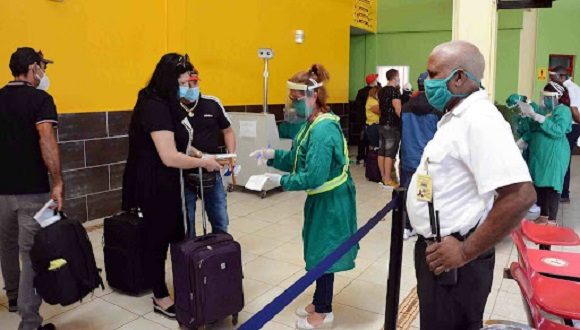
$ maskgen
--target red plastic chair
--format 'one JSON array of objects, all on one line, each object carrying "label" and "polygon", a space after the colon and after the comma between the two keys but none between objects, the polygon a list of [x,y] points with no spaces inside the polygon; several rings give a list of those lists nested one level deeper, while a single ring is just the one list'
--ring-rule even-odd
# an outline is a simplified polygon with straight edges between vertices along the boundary
[{"label": "red plastic chair", "polygon": [[534,222],[527,220],[523,220],[521,226],[523,235],[530,241],[540,245],[541,246],[549,246],[553,245],[564,246],[576,246],[580,245],[580,237],[573,229],[565,227],[561,227],[542,225],[535,224]]},{"label": "red plastic chair", "polygon": [[520,258],[520,263],[524,266],[528,273],[534,272],[556,276],[574,280],[580,281],[580,253],[561,252],[546,250],[540,250],[527,247],[524,242],[521,229],[517,228],[512,232],[511,237],[517,248]]},{"label": "red plastic chair", "polygon": [[528,320],[531,325],[539,330],[570,330],[575,328],[557,323],[545,317],[541,310],[540,304],[537,300],[537,295],[542,294],[534,290],[535,286],[531,283],[527,273],[519,263],[515,262],[511,264],[510,269],[512,276],[516,281],[520,289],[524,301],[527,308]]}]

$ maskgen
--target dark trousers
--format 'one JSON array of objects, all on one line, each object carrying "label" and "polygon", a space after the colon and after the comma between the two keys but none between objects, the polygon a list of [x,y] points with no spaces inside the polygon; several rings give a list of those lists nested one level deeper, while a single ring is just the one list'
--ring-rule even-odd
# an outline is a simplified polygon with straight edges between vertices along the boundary
[{"label": "dark trousers", "polygon": [[366,134],[366,125],[363,124],[360,130],[360,137],[358,143],[357,161],[362,161],[366,160],[367,151],[368,145],[368,140]]},{"label": "dark trousers", "polygon": [[334,280],[334,273],[329,273],[321,276],[316,282],[316,287],[313,300],[313,304],[315,308],[315,313],[331,313],[332,311],[333,288]]},{"label": "dark trousers", "polygon": [[420,236],[415,245],[415,263],[417,282],[417,288],[420,306],[420,320],[421,330],[478,330],[482,328],[484,309],[492,286],[495,257],[495,253],[493,249],[485,253],[475,260],[458,269],[458,283],[453,286],[444,286],[439,284],[435,276],[429,269],[425,254],[427,242]]},{"label": "dark trousers", "polygon": [[[571,154],[575,147],[578,139],[580,136],[580,124],[576,124],[572,125],[572,131],[566,135],[570,145]],[[571,171],[571,160],[564,180],[564,184],[562,194],[562,198],[569,198],[569,191]]]},{"label": "dark trousers", "polygon": [[[399,168],[400,172],[400,186],[408,189],[409,186],[413,175],[415,173],[414,169],[413,171],[404,169],[401,167]],[[405,222],[405,229],[413,230],[408,216],[405,212],[406,217]]]},{"label": "dark trousers", "polygon": [[539,215],[548,217],[549,220],[557,220],[557,216],[559,207],[560,199],[560,194],[551,187],[535,187],[537,195],[537,203],[541,210]]},{"label": "dark trousers", "polygon": [[163,298],[169,296],[169,292],[165,280],[165,261],[170,243],[181,241],[185,236],[184,221],[181,202],[181,195],[178,189],[167,191],[160,189],[159,193],[144,202],[141,207],[145,224],[144,229],[145,247],[144,245],[146,274],[152,287],[155,298]]}]

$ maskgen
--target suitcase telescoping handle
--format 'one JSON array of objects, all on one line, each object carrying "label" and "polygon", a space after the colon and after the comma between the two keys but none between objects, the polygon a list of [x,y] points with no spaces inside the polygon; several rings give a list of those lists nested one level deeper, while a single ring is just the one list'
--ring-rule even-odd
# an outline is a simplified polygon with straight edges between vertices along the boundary
[{"label": "suitcase telescoping handle", "polygon": [[200,166],[198,169],[199,173],[200,187],[201,203],[202,211],[202,219],[203,231],[205,237],[207,234],[207,223],[205,205],[204,191],[203,182],[202,169]]}]

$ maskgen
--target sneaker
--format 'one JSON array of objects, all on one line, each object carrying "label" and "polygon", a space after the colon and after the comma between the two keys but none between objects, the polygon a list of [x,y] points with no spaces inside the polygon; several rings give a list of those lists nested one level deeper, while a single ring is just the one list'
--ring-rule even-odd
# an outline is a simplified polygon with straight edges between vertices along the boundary
[{"label": "sneaker", "polygon": [[561,203],[568,204],[570,203],[570,198],[562,197],[560,200]]},{"label": "sneaker", "polygon": [[406,240],[410,239],[412,237],[417,235],[417,234],[415,230],[405,228],[404,231],[403,239]]},{"label": "sneaker", "polygon": [[333,325],[334,318],[334,314],[332,312],[330,313],[324,313],[325,317],[323,323],[317,326],[314,326],[309,323],[307,318],[303,318],[299,319],[296,323],[296,328],[300,330],[324,329],[331,329]]},{"label": "sneaker", "polygon": [[18,304],[17,299],[10,299],[9,302],[9,312],[17,312],[18,310]]},{"label": "sneaker", "polygon": [[176,312],[175,305],[172,305],[166,309],[164,309],[155,302],[155,300],[153,300],[154,308],[154,312],[162,315],[170,319],[175,319],[176,317]]},{"label": "sneaker", "polygon": [[37,328],[39,330],[56,330],[56,328],[53,323],[49,323],[47,324],[46,324]]}]

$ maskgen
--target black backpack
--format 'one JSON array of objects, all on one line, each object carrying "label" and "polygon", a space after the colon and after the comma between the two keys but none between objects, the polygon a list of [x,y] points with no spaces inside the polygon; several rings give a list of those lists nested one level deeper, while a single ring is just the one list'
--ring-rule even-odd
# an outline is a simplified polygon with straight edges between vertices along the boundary
[{"label": "black backpack", "polygon": [[99,286],[104,289],[103,283],[99,273],[101,269],[97,268],[91,244],[86,231],[79,221],[66,218],[64,214],[61,220],[41,230],[36,234],[30,256],[33,268],[36,274],[34,281],[34,286],[38,294],[48,303],[53,305],[60,304],[65,307],[80,300]]}]

